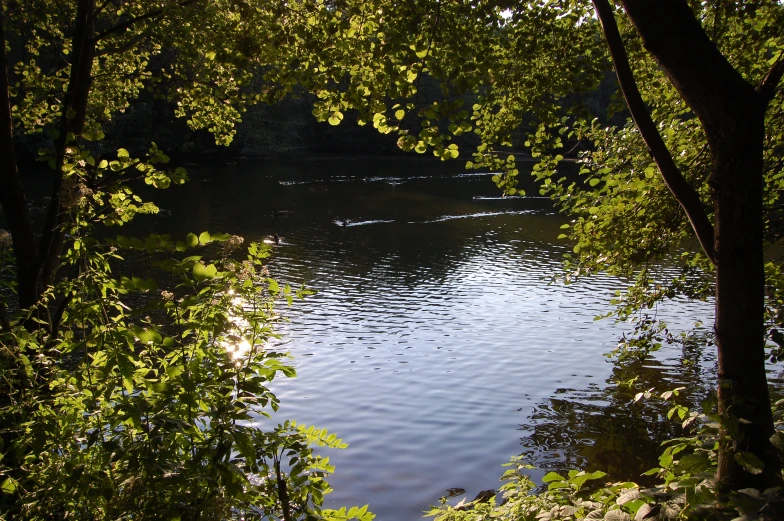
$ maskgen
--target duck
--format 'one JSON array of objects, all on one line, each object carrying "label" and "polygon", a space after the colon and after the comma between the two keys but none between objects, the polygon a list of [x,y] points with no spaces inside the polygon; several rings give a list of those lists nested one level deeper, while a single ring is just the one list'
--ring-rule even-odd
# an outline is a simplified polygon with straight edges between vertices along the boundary
[{"label": "duck", "polygon": [[271,244],[278,245],[281,243],[281,239],[279,235],[275,232],[272,236],[268,236],[262,240],[266,244]]}]

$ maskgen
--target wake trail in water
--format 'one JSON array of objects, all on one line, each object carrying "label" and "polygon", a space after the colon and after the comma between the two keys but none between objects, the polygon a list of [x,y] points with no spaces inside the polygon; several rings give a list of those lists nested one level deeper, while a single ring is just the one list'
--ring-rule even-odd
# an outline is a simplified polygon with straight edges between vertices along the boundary
[{"label": "wake trail in water", "polygon": [[422,221],[409,221],[408,224],[424,224],[435,223],[459,219],[477,218],[490,217],[504,215],[516,215],[531,214],[536,212],[530,210],[523,210],[519,211],[510,211],[488,212],[479,212],[470,214],[454,215],[447,215],[439,217],[435,219]]},{"label": "wake trail in water", "polygon": [[[475,213],[456,215],[446,215],[438,217],[434,219],[419,221],[407,221],[406,224],[424,224],[435,223],[459,219],[481,218],[505,215],[519,215],[537,213],[532,210],[523,210],[519,211],[478,212]],[[358,221],[340,220],[333,220],[334,224],[341,227],[353,227],[380,224],[393,223],[397,221],[393,219],[378,219],[374,220],[362,220]]]},{"label": "wake trail in water", "polygon": [[334,223],[335,224],[342,227],[352,227],[379,224],[392,223],[396,221],[392,220],[373,220],[361,221],[335,220]]},{"label": "wake trail in water", "polygon": [[454,179],[491,176],[497,174],[496,172],[468,172],[457,174],[443,174],[421,175],[401,177],[379,176],[366,177],[348,176],[338,176],[327,179],[313,179],[313,178],[297,180],[281,180],[277,182],[283,186],[291,186],[317,184],[340,183],[386,183],[394,186],[417,180],[444,179],[456,178]]}]

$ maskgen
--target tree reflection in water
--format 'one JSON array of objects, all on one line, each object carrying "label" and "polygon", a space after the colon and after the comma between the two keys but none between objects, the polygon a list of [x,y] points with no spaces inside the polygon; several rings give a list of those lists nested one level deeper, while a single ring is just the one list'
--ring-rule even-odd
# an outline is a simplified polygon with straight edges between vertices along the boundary
[{"label": "tree reflection in water", "polygon": [[[594,384],[583,390],[559,389],[555,396],[535,406],[527,421],[520,429],[526,433],[521,439],[526,459],[543,470],[563,471],[575,468],[606,471],[608,481],[633,481],[643,484],[652,483],[652,478],[640,474],[656,466],[662,450],[661,442],[685,434],[678,420],[667,420],[667,413],[673,404],[657,398],[662,392],[684,386],[676,403],[695,409],[715,388],[715,348],[708,344],[707,334],[701,334],[684,341],[680,353],[669,358],[659,357],[616,364],[604,387]],[[650,389],[655,394],[652,398],[634,403],[635,394]],[[633,379],[631,385],[618,382],[628,382]]]}]

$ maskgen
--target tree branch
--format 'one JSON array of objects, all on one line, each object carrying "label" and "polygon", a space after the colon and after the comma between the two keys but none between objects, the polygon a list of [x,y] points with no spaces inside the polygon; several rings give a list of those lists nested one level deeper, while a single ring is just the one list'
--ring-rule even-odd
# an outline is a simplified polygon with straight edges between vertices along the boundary
[{"label": "tree branch", "polygon": [[[102,32],[95,37],[93,41],[97,42],[113,34],[121,32],[129,28],[139,22],[156,17],[164,13],[169,8],[163,7],[162,8],[154,9],[148,12],[138,16],[130,18]],[[198,0],[182,0],[173,7],[184,7],[196,2]]]},{"label": "tree branch", "polygon": [[781,53],[773,65],[768,73],[758,86],[757,90],[763,103],[766,105],[772,100],[774,96],[779,83],[784,73],[784,53]]},{"label": "tree branch", "polygon": [[93,18],[96,18],[100,13],[104,11],[104,9],[113,1],[111,0],[106,0],[99,6],[98,6],[93,14]]},{"label": "tree branch", "polygon": [[63,316],[67,307],[69,306],[76,294],[76,292],[72,290],[65,296],[59,306],[58,306],[52,319],[51,332],[50,336],[51,336],[50,342],[55,341],[59,335],[59,331]]},{"label": "tree branch", "polygon": [[696,190],[690,185],[676,165],[646,107],[635,81],[621,36],[619,32],[612,8],[607,0],[592,0],[607,42],[622,92],[634,121],[660,171],[665,184],[684,210],[703,250],[710,261],[715,265],[714,230]]},{"label": "tree branch", "polygon": [[756,90],[729,62],[713,41],[709,39],[687,0],[619,0],[647,50],[653,56],[687,105],[699,119],[710,144],[714,159],[733,147],[737,141],[758,130],[746,125],[753,125],[764,107]]}]

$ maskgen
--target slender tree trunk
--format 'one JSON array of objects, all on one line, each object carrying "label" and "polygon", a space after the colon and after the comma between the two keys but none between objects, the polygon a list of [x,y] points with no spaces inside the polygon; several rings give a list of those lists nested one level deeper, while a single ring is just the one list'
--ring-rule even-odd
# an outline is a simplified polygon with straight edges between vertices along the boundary
[{"label": "slender tree trunk", "polygon": [[68,88],[64,99],[60,131],[55,147],[55,181],[52,191],[51,200],[41,240],[41,246],[36,263],[39,297],[44,288],[54,283],[55,272],[59,264],[65,237],[64,227],[67,220],[67,210],[62,203],[62,189],[64,178],[64,166],[67,147],[77,141],[84,128],[86,120],[89,95],[92,82],[92,68],[95,55],[94,22],[95,0],[79,0],[74,33],[72,40],[73,55]]}]

